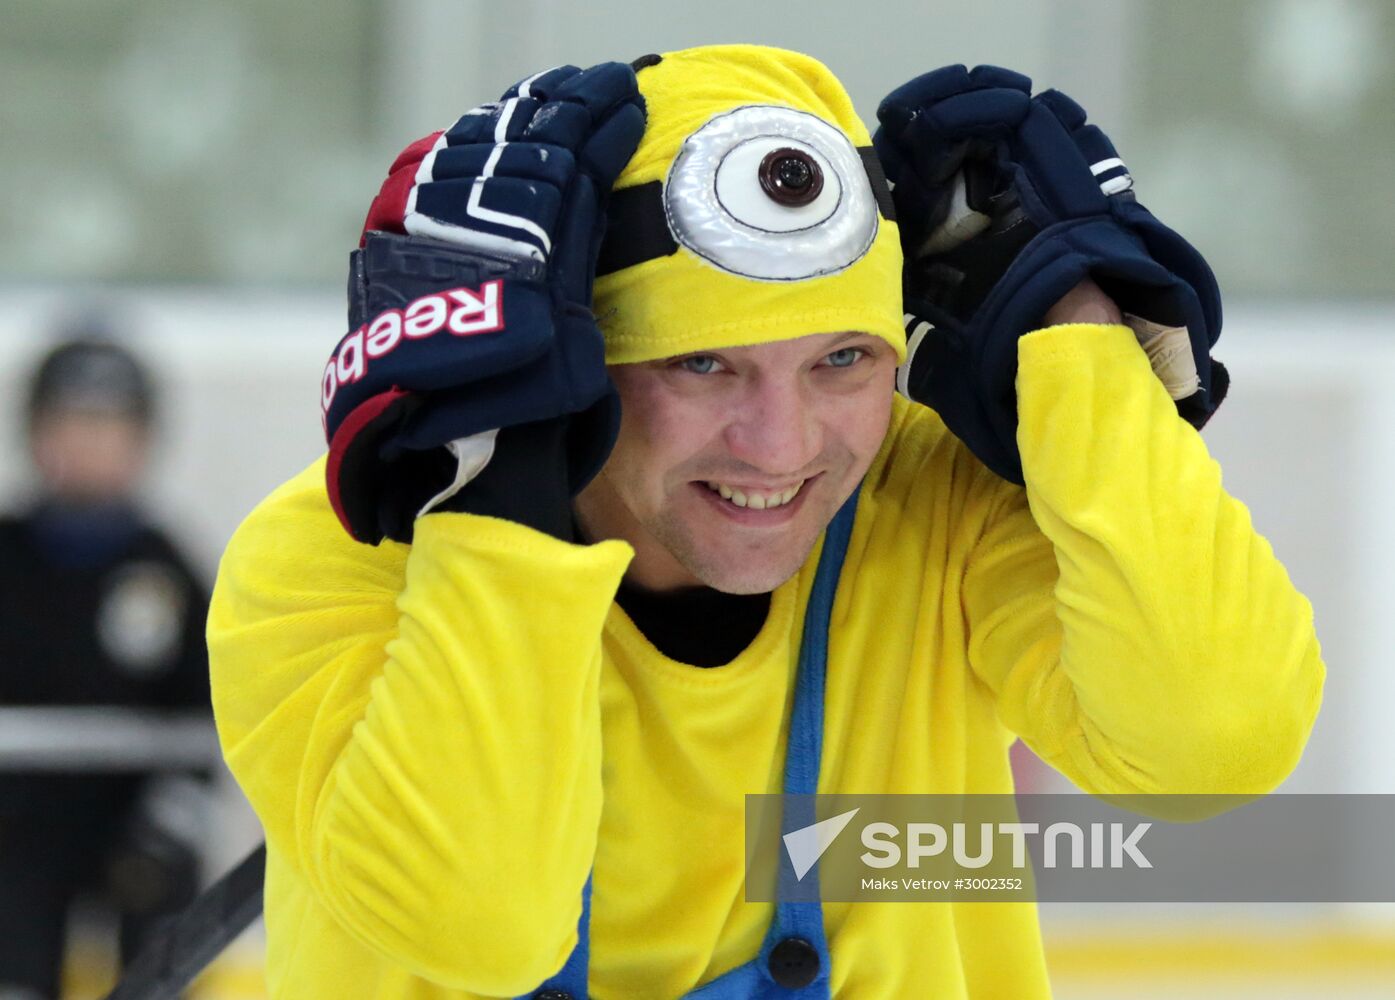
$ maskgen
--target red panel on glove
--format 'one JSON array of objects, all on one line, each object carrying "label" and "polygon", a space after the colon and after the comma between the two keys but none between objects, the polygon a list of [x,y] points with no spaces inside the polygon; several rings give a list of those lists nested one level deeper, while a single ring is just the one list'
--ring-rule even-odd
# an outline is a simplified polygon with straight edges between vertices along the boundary
[{"label": "red panel on glove", "polygon": [[[364,234],[370,231],[380,231],[405,234],[403,222],[405,216],[407,200],[416,179],[416,174],[421,163],[442,134],[442,129],[412,143],[401,152],[391,166],[388,176],[371,205],[363,229]],[[360,246],[364,245],[362,236]]]}]

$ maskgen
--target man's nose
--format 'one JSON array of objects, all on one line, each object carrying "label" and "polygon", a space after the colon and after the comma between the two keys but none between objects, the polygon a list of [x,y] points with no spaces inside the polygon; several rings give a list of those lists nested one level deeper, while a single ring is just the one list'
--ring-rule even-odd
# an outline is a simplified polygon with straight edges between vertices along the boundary
[{"label": "man's nose", "polygon": [[770,381],[754,383],[732,409],[725,432],[726,443],[733,457],[770,475],[787,475],[807,470],[821,452],[823,445],[823,432],[817,409],[808,395],[808,387],[797,380]]}]

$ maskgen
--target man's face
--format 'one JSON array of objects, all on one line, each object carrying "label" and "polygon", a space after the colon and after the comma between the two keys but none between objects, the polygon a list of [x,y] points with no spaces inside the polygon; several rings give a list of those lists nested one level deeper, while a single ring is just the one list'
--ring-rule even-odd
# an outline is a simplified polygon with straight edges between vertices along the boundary
[{"label": "man's face", "polygon": [[888,428],[897,358],[888,343],[870,334],[817,334],[763,345],[720,350],[610,368],[622,400],[623,416],[618,442],[602,471],[577,499],[578,518],[591,538],[624,538],[637,550],[627,578],[652,590],[704,585],[729,593],[769,592],[793,576],[876,455]]}]

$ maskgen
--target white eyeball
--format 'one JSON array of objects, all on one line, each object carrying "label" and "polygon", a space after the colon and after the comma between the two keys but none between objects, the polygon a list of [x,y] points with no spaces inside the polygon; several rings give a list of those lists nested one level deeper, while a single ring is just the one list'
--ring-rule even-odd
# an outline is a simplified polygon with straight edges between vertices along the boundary
[{"label": "white eyeball", "polygon": [[[834,169],[816,149],[792,139],[761,137],[745,141],[728,152],[718,167],[715,180],[717,200],[726,213],[738,222],[757,230],[772,233],[788,233],[811,228],[829,219],[837,208],[842,196],[842,185]],[[805,172],[802,186],[782,181],[782,174],[796,173],[801,169]]]},{"label": "white eyeball", "polygon": [[866,253],[878,234],[879,218],[874,195],[858,152],[844,133],[812,114],[777,106],[744,106],[714,117],[686,139],[670,170],[663,194],[669,229],[680,244],[718,268],[748,278],[771,281],[797,281],[835,273],[852,265]]}]

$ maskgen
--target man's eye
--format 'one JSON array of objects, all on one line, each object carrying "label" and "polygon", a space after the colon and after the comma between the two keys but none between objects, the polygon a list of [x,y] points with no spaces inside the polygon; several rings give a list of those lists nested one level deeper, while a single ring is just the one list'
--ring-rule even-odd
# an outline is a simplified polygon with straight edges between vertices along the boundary
[{"label": "man's eye", "polygon": [[827,355],[825,359],[831,367],[840,368],[850,367],[867,352],[862,348],[850,347],[840,349]]},{"label": "man's eye", "polygon": [[688,372],[701,375],[710,374],[718,370],[720,364],[715,357],[707,355],[695,355],[681,360],[677,363],[679,367]]}]

